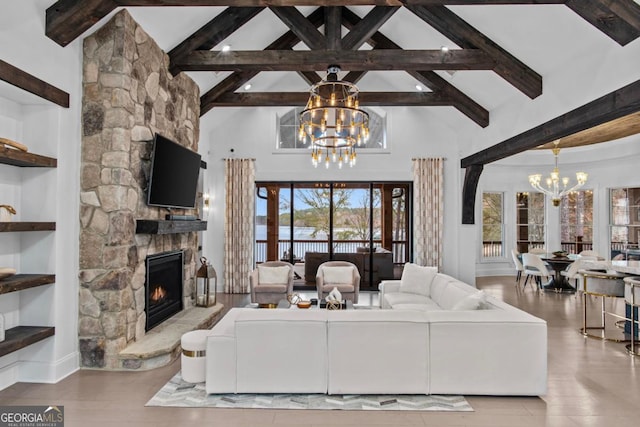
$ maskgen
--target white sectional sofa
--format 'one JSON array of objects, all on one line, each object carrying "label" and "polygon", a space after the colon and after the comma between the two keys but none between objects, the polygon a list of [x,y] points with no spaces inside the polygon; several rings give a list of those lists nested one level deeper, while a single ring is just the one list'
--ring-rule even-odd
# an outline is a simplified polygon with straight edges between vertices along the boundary
[{"label": "white sectional sofa", "polygon": [[341,394],[457,394],[480,395],[544,395],[547,389],[547,330],[545,321],[480,292],[476,289],[446,275],[433,273],[429,288],[418,293],[407,292],[421,290],[396,281],[387,281],[380,284],[381,309],[330,311],[313,308],[308,310],[290,309],[261,310],[250,308],[234,308],[212,329],[207,341],[206,388],[207,393],[318,393]]}]

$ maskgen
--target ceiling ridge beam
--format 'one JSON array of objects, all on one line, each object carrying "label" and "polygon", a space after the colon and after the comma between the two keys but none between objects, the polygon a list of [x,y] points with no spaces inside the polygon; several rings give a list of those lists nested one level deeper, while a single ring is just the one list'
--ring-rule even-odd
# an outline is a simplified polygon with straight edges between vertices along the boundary
[{"label": "ceiling ridge beam", "polygon": [[[114,0],[122,6],[236,6],[240,7],[255,6],[335,6],[338,2],[335,0]],[[500,5],[545,4],[563,4],[567,0],[341,0],[339,3],[343,5],[365,6],[369,5],[386,6],[401,6],[404,4],[421,4],[430,5],[434,4],[453,5],[485,5],[489,4]]]},{"label": "ceiling ridge beam", "polygon": [[495,60],[480,49],[471,49],[451,50],[445,53],[438,50],[373,49],[375,50],[341,51],[316,50],[304,51],[283,50],[275,51],[232,51],[223,53],[216,51],[192,51],[175,65],[186,71],[244,71],[248,70],[271,71],[314,71],[323,70],[334,64],[338,64],[344,69],[353,71],[364,70],[492,70],[496,65]]},{"label": "ceiling ridge beam", "polygon": [[[201,96],[200,101],[201,106],[200,111],[201,116],[213,108],[215,99],[221,95],[228,92],[233,92],[245,84],[259,73],[258,71],[249,71],[247,72],[235,72],[226,78],[211,89]],[[301,41],[293,32],[289,30],[265,48],[265,50],[271,50],[290,49]],[[307,18],[312,24],[318,26],[322,25],[324,18],[324,12],[323,8],[316,8]]]},{"label": "ceiling ridge beam", "polygon": [[406,7],[425,22],[438,31],[454,43],[464,49],[473,48],[481,49],[491,56],[497,63],[494,71],[515,87],[532,99],[542,94],[542,77],[537,73],[450,10],[444,6],[419,6],[407,5]]},{"label": "ceiling ridge beam", "polygon": [[565,5],[602,32],[622,46],[624,46],[640,37],[640,6],[632,0],[619,0],[615,1],[607,0],[568,0]]},{"label": "ceiling ridge beam", "polygon": [[207,50],[211,49],[221,42],[253,18],[265,8],[262,7],[228,7],[180,43],[169,52],[170,61],[171,65],[170,70],[175,76],[180,70],[173,66],[176,59],[181,57],[194,50]]},{"label": "ceiling ridge beam", "polygon": [[376,6],[356,24],[352,26],[348,34],[346,34],[342,41],[342,47],[346,50],[355,50],[359,48],[370,39],[372,35],[376,33],[384,23],[385,23],[401,8],[395,7]]},{"label": "ceiling ridge beam", "polygon": [[[482,127],[487,127],[489,124],[489,112],[483,107],[453,85],[433,71],[419,70],[408,72],[420,82],[425,85],[433,91],[441,91],[445,92],[455,100],[453,106],[462,113]],[[400,49],[401,47],[379,31],[373,34],[368,42],[376,49]],[[345,7],[343,10],[343,24],[348,28],[355,26],[361,19],[349,9]],[[344,79],[351,78],[355,80],[347,80],[356,83],[363,75],[352,74],[362,72],[351,72]]]},{"label": "ceiling ridge beam", "polygon": [[304,43],[311,49],[326,49],[326,40],[323,34],[300,12],[294,7],[270,7],[269,9]]},{"label": "ceiling ridge beam", "polygon": [[547,142],[562,138],[609,121],[640,111],[640,79],[632,83],[548,121],[481,151],[461,159],[461,167],[465,168],[474,165],[491,163],[536,147]]}]

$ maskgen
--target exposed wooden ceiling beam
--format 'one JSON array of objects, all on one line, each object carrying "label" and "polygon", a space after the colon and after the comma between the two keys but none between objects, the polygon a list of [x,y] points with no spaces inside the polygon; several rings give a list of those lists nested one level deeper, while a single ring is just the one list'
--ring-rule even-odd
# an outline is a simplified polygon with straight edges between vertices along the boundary
[{"label": "exposed wooden ceiling beam", "polygon": [[325,8],[325,24],[324,29],[326,41],[326,48],[330,50],[342,50],[342,37],[341,32],[342,28],[341,21],[341,7],[330,6]]},{"label": "exposed wooden ceiling beam", "polygon": [[119,6],[114,0],[59,0],[46,10],[46,17],[45,34],[51,39],[60,45],[65,46],[74,40],[83,33],[116,8]]},{"label": "exposed wooden ceiling beam", "polygon": [[632,0],[567,0],[566,5],[586,20],[618,43],[623,46],[636,39],[640,36],[640,6]]},{"label": "exposed wooden ceiling beam", "polygon": [[[200,101],[201,105],[200,112],[201,116],[213,108],[215,99],[225,92],[232,92],[236,90],[258,74],[258,71],[246,71],[248,72],[233,73],[221,82],[201,96]],[[290,49],[301,41],[292,31],[288,31],[281,36],[265,48],[265,50],[275,50]],[[306,18],[317,27],[323,24],[324,16],[324,8],[318,8]],[[309,74],[306,78],[313,78]]]},{"label": "exposed wooden ceiling beam", "polygon": [[494,71],[526,95],[533,99],[542,94],[542,77],[537,73],[487,37],[450,10],[444,6],[407,6],[408,9],[460,47],[481,49],[494,58],[497,64]]},{"label": "exposed wooden ceiling beam", "polygon": [[[411,71],[408,73],[433,91],[443,91],[449,95],[453,101],[453,106],[482,127],[487,127],[489,124],[489,112],[461,91],[441,77],[433,71]],[[376,31],[368,42],[376,49],[400,49],[400,46],[395,43],[383,34]],[[359,22],[361,18],[347,8],[343,8],[343,14],[344,24],[347,28],[351,28]],[[353,72],[346,76],[358,79],[363,75],[359,75],[350,76]],[[349,80],[355,82],[358,80]]]},{"label": "exposed wooden ceiling beam", "polygon": [[294,7],[271,7],[270,10],[304,43],[311,49],[326,49],[326,40],[323,34],[319,32],[317,28],[299,11]]},{"label": "exposed wooden ceiling beam", "polygon": [[487,164],[534,148],[540,145],[581,131],[618,118],[640,111],[640,80],[621,88],[529,130],[462,159],[461,164],[462,169],[477,164]]},{"label": "exposed wooden ceiling beam", "polygon": [[495,68],[495,61],[482,51],[475,49],[452,50],[444,54],[439,50],[375,50],[365,51],[328,51],[324,50],[298,51],[285,50],[275,51],[232,51],[228,52],[210,51],[193,51],[175,65],[185,71],[242,71],[249,70],[272,71],[317,71],[324,70],[330,65],[339,65],[342,69],[351,71],[366,70],[489,70]]},{"label": "exposed wooden ceiling beam", "polygon": [[[168,53],[172,64],[176,59],[194,50],[210,50],[249,21],[265,8],[259,7],[246,7],[242,8],[234,7],[228,7],[206,24],[204,25],[190,36],[175,47]],[[180,70],[174,69],[172,65],[172,74],[177,74]]]},{"label": "exposed wooden ceiling beam", "polygon": [[114,0],[122,6],[236,6],[240,7],[247,6],[319,6],[358,5],[401,6],[405,4],[421,4],[430,5],[434,4],[451,5],[477,5],[500,4],[504,5],[525,4],[563,4],[567,0],[341,0],[232,0]]},{"label": "exposed wooden ceiling beam", "polygon": [[392,7],[376,6],[369,13],[351,28],[348,34],[347,33],[342,41],[343,50],[353,50],[357,49],[369,40],[389,18],[400,9],[396,7]]},{"label": "exposed wooden ceiling beam", "polygon": [[[213,106],[218,107],[263,107],[286,106],[298,106],[305,105],[308,100],[309,96],[308,92],[281,92],[277,93],[269,92],[260,92],[243,93],[227,92],[216,98],[213,102]],[[451,100],[446,95],[429,92],[418,93],[414,92],[360,92],[359,97],[360,106],[436,106],[451,105]]]},{"label": "exposed wooden ceiling beam", "polygon": [[461,167],[466,169],[465,179],[462,192],[462,224],[474,224],[474,211],[476,190],[484,165],[535,148],[544,143],[565,137],[599,125],[640,111],[640,80],[637,81],[564,114],[515,136],[474,154],[461,159]]},{"label": "exposed wooden ceiling beam", "polygon": [[14,86],[18,87],[39,97],[65,108],[69,108],[70,97],[68,93],[30,74],[0,59],[0,79]]}]

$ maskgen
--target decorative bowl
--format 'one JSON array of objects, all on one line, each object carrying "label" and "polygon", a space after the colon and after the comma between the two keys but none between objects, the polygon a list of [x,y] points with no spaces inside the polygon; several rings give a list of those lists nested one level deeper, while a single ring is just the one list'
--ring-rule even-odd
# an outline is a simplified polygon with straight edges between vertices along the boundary
[{"label": "decorative bowl", "polygon": [[16,274],[16,270],[12,268],[6,267],[0,267],[0,280],[10,277]]},{"label": "decorative bowl", "polygon": [[311,301],[301,301],[297,302],[297,307],[303,309],[305,309],[310,308],[311,304]]},{"label": "decorative bowl", "polygon": [[568,255],[568,253],[567,251],[559,250],[561,251],[556,251],[552,252],[553,255],[557,257],[564,257]]}]

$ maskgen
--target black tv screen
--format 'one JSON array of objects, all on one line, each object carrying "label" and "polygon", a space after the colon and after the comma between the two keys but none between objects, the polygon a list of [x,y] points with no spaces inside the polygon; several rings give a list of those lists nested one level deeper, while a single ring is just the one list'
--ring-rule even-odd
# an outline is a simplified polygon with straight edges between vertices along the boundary
[{"label": "black tv screen", "polygon": [[148,205],[172,208],[181,208],[190,209],[195,208],[198,177],[201,163],[201,156],[197,153],[172,141],[156,133],[153,146],[152,159],[147,201]]}]

